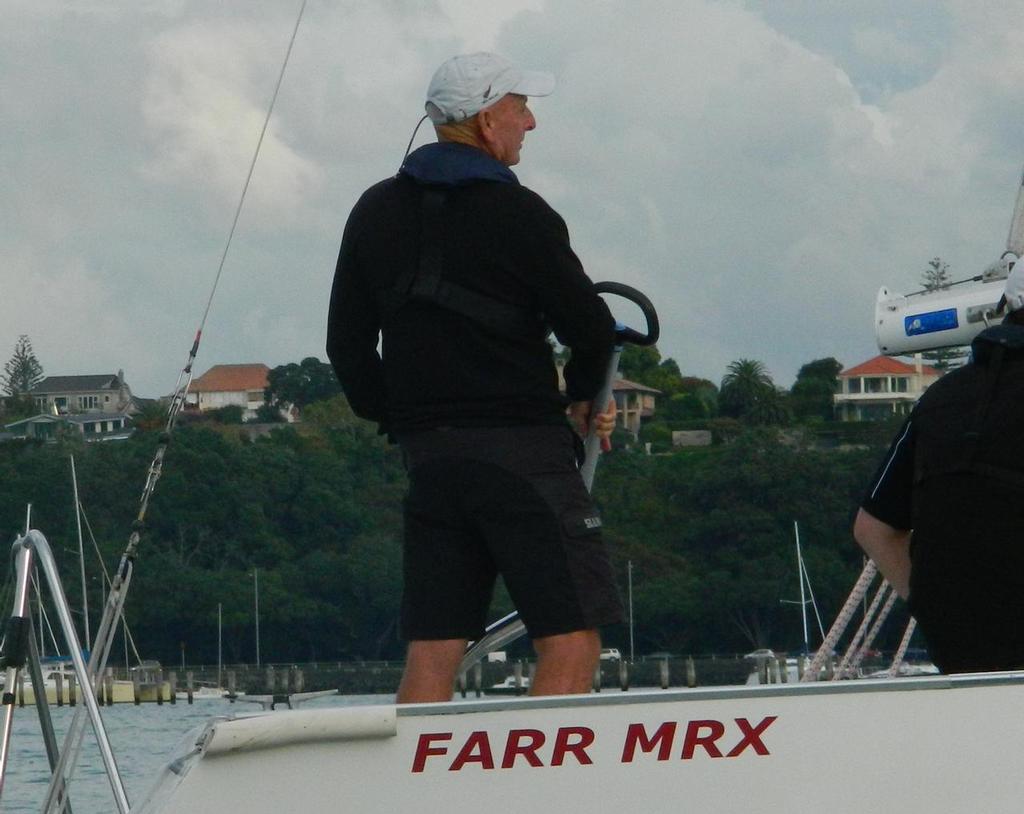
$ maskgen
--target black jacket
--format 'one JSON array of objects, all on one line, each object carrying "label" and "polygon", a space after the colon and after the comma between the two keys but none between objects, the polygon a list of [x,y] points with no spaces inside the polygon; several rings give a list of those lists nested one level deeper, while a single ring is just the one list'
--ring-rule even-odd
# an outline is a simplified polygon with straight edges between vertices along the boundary
[{"label": "black jacket", "polygon": [[[413,151],[396,177],[378,183],[365,192],[350,214],[342,242],[330,305],[327,352],[355,414],[380,423],[382,430],[396,433],[439,427],[499,426],[562,423],[568,400],[592,400],[602,383],[614,339],[614,321],[570,247],[565,223],[538,195],[520,185],[511,170],[475,148],[442,142]],[[497,330],[484,316],[474,319],[431,302],[395,296],[396,284],[418,266],[423,236],[423,193],[430,188],[444,191],[444,215],[438,231],[426,236],[441,253],[443,280],[507,306],[512,305],[525,316],[543,314],[541,319],[526,319],[517,331]],[[559,393],[547,325],[573,353],[565,372],[568,399]]]},{"label": "black jacket", "polygon": [[862,505],[869,513],[896,528],[913,530],[911,550],[910,608],[924,632],[932,657],[944,672],[1024,668],[1024,547],[1020,538],[1024,522],[1024,428],[1021,421],[1024,398],[1024,327],[1005,324],[985,329],[972,343],[973,362],[944,376],[924,393],[887,454]]}]

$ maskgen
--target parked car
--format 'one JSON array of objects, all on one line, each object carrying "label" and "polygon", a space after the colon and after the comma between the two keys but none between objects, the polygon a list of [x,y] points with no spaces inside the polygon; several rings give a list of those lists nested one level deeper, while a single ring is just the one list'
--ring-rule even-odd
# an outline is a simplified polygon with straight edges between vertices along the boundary
[{"label": "parked car", "polygon": [[621,659],[620,651],[616,648],[603,648],[600,654],[600,660],[606,660],[617,661]]}]

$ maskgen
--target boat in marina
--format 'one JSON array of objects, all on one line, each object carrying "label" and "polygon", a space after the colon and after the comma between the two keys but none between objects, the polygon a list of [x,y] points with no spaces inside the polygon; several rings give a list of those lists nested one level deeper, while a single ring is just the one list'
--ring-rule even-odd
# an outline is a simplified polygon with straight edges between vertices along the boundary
[{"label": "boat in marina", "polygon": [[[97,695],[103,704],[146,702],[156,702],[158,698],[169,699],[172,690],[170,682],[145,669],[133,668],[133,679],[116,679],[111,676],[105,678],[97,689]],[[82,684],[75,673],[72,659],[47,659],[41,666],[47,703],[51,705],[72,705],[81,702]],[[22,672],[13,690],[16,703],[22,706],[36,704],[34,684]],[[5,688],[6,676],[0,675],[0,691]]]}]

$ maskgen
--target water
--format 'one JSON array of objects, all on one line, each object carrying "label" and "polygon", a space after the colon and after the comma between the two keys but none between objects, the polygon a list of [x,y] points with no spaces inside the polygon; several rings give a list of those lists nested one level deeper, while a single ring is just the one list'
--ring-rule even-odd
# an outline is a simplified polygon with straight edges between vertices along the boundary
[{"label": "water", "polygon": [[[182,700],[177,705],[121,704],[103,708],[104,722],[129,800],[133,803],[142,798],[154,781],[158,772],[171,758],[184,736],[214,717],[261,711],[260,705],[206,699],[189,705]],[[1,812],[40,812],[50,776],[35,707],[15,709],[9,761],[0,804]],[[71,787],[71,803],[75,814],[108,814],[117,810],[91,727],[87,722],[81,754]],[[337,696],[317,699],[301,705],[301,709],[329,706],[394,702],[391,695],[366,696]],[[51,710],[60,745],[74,711],[66,707]]]}]

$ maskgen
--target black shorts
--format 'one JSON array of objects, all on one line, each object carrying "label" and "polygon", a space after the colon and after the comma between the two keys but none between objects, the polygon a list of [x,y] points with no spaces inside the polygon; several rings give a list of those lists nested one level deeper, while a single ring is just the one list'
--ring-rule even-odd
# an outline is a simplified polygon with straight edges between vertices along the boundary
[{"label": "black shorts", "polygon": [[531,638],[539,638],[623,621],[623,609],[600,528],[600,520],[576,466],[576,435],[568,425],[429,430],[400,437],[411,486],[405,503],[404,586],[401,619],[402,634],[407,640],[476,639],[482,637],[497,575],[501,574]]}]

